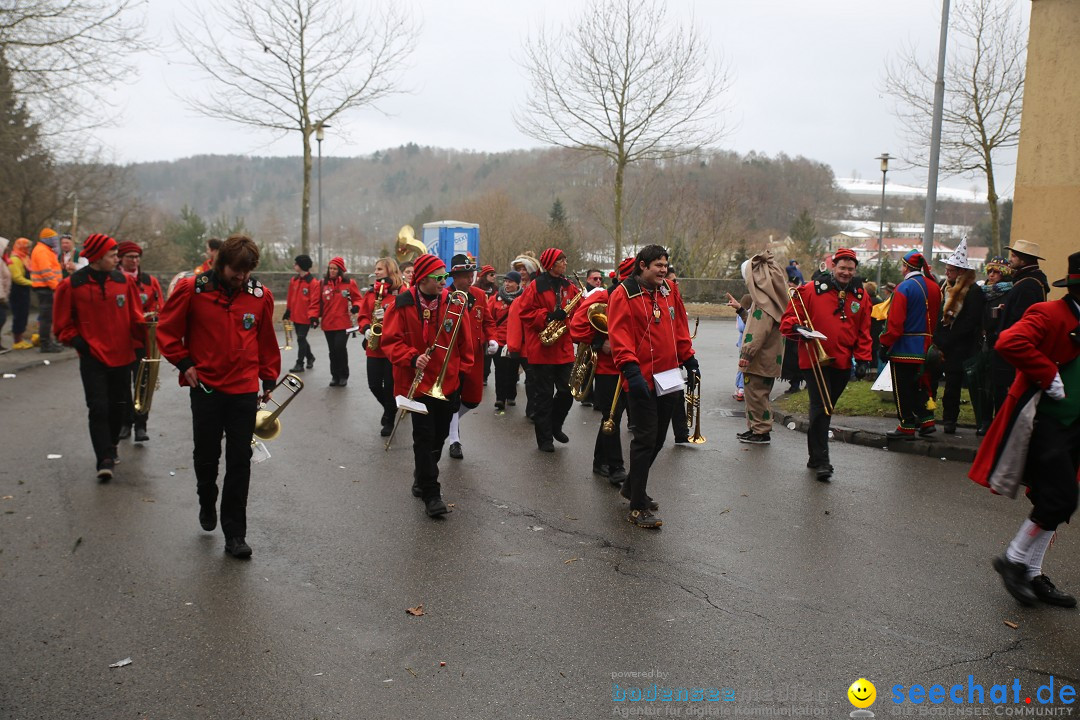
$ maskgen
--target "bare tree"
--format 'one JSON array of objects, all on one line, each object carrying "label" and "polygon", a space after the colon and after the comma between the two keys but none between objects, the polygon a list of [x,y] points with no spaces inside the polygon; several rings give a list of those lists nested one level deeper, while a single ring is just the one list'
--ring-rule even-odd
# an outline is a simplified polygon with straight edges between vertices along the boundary
[{"label": "bare tree", "polygon": [[[1004,0],[960,0],[950,18],[950,36],[945,81],[945,102],[942,130],[940,170],[947,175],[983,174],[987,183],[987,200],[991,215],[992,250],[996,255],[1001,252],[999,213],[994,157],[998,150],[1018,146],[1026,61],[1026,33],[1014,10],[1015,4]],[[920,56],[913,45],[887,64],[884,90],[895,100],[897,114],[907,134],[909,145],[908,160],[925,168],[928,162],[936,69],[935,59]]]},{"label": "bare tree", "polygon": [[693,153],[722,137],[722,126],[716,122],[716,102],[729,86],[727,70],[711,54],[704,39],[692,22],[684,25],[669,20],[664,0],[592,0],[570,28],[542,29],[525,43],[523,62],[531,87],[523,108],[515,113],[515,121],[523,133],[543,142],[607,158],[614,168],[613,234],[616,263],[622,257],[624,181],[628,166],[646,160],[660,160]]},{"label": "bare tree", "polygon": [[[128,60],[134,53],[144,50],[143,31],[144,18],[141,0],[17,0],[0,3],[0,48],[10,68],[16,95],[28,104],[40,126],[42,137],[50,138],[108,124],[113,114],[101,110],[107,103],[104,91],[114,83],[132,78],[136,70]],[[85,148],[85,137],[80,137],[79,146]]]},{"label": "bare tree", "polygon": [[176,27],[178,39],[193,64],[211,81],[203,92],[185,98],[193,109],[206,116],[279,133],[300,132],[303,148],[303,173],[301,243],[302,252],[308,253],[312,158],[311,139],[318,129],[349,110],[373,105],[399,90],[399,78],[417,29],[404,5],[391,3],[360,20],[343,0],[231,0],[213,3],[210,12],[196,11],[194,25]]}]

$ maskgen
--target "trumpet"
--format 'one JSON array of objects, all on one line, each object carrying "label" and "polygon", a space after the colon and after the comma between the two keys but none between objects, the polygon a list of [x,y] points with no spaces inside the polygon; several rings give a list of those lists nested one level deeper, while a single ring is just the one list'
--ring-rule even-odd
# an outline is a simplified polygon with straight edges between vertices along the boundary
[{"label": "trumpet", "polygon": [[[383,330],[383,325],[382,321],[373,319],[371,327],[371,336],[368,342],[368,349],[373,350],[378,349],[380,343]],[[373,314],[380,310],[380,306],[386,286],[387,282],[377,283],[378,287],[375,300]]]},{"label": "trumpet", "polygon": [[282,323],[285,336],[285,344],[278,349],[290,350],[293,349],[291,344],[294,325],[290,319],[283,319]]},{"label": "trumpet", "polygon": [[585,294],[575,272],[574,277],[580,292],[566,304],[563,309],[567,316],[567,319],[550,321],[539,334],[541,344],[546,347],[550,346],[557,342],[565,333],[567,329],[567,320],[573,309]]},{"label": "trumpet", "polygon": [[689,443],[702,444],[706,442],[706,438],[701,433],[701,397],[700,392],[701,381],[700,374],[696,372],[689,372],[687,380],[687,387],[685,394],[687,425],[687,430],[694,429],[693,435],[688,438]]},{"label": "trumpet", "polygon": [[[451,358],[451,351],[458,335],[463,317],[467,311],[468,293],[456,290],[449,293],[447,305],[443,315],[443,326],[448,318],[452,317],[453,326],[450,332],[450,337],[446,345],[439,345],[437,333],[433,344],[423,353],[431,357],[437,349],[444,349],[445,355],[437,379],[430,389],[425,394],[435,399],[446,400],[442,387]],[[417,369],[406,397],[409,401],[413,399],[428,366],[423,369]],[[399,412],[395,420],[391,433],[388,437],[384,446],[385,451],[389,450],[398,427],[401,421],[409,410],[403,407]],[[452,309],[456,305],[461,306],[460,310],[456,312]]]},{"label": "trumpet", "polygon": [[[827,380],[823,371],[823,366],[832,363],[833,359],[827,355],[819,339],[814,337],[812,347],[808,349],[812,374],[816,386],[821,397],[826,415],[831,415],[834,408],[829,392]],[[789,295],[796,322],[811,331],[814,330],[808,310],[797,288],[788,288]]]},{"label": "trumpet", "polygon": [[[271,411],[264,408],[259,410],[256,414],[253,445],[256,438],[263,440],[272,440],[278,437],[282,430],[282,425],[278,417],[303,389],[304,385],[301,379],[297,375],[287,374],[268,394],[267,401],[275,404],[275,409]],[[283,386],[292,393],[283,402],[279,403],[272,398],[273,393]]]},{"label": "trumpet", "polygon": [[149,312],[144,315],[147,337],[145,349],[145,356],[141,359],[136,373],[133,403],[135,415],[147,415],[150,411],[153,395],[159,384],[160,355],[156,340],[156,329],[158,322],[158,314],[154,312]]},{"label": "trumpet", "polygon": [[695,324],[693,332],[690,336],[691,341],[695,339],[698,332],[699,325],[700,321],[700,316],[695,319]]},{"label": "trumpet", "polygon": [[[597,353],[589,342],[580,342],[578,346],[574,364],[571,370],[569,384],[572,396],[579,401],[583,400],[589,393],[597,368]],[[590,324],[595,331],[607,335],[608,331],[606,311],[607,303],[595,303],[589,306],[587,314]]]},{"label": "trumpet", "polygon": [[612,402],[608,417],[602,422],[601,429],[604,434],[610,435],[615,433],[616,429],[614,420],[622,388],[623,375],[620,373],[617,380]]}]

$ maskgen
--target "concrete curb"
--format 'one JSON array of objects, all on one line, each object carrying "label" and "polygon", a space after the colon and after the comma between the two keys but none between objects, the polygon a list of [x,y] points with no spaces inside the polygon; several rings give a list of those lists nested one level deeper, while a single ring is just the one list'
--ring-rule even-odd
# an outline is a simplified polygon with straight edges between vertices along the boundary
[{"label": "concrete curb", "polygon": [[[938,458],[947,460],[970,463],[974,460],[977,449],[969,447],[937,434],[930,439],[918,438],[914,440],[889,440],[884,433],[844,427],[836,424],[832,424],[833,439],[841,442],[884,450],[892,452]],[[809,423],[806,417],[795,415],[779,415],[782,424],[790,429],[793,423],[795,430],[805,433],[808,429]]]},{"label": "concrete curb", "polygon": [[[11,373],[16,374],[36,368],[45,366],[46,361],[51,365],[67,362],[77,358],[78,354],[73,350],[43,356],[36,350],[21,352],[31,352],[36,356],[34,360],[15,358],[8,359],[10,355],[0,356],[0,367],[3,373]],[[8,362],[14,363],[8,366]]]}]

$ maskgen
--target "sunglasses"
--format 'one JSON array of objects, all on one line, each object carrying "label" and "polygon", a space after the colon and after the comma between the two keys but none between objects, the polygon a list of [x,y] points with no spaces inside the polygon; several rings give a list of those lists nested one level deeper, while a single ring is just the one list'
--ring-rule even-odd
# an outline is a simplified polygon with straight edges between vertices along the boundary
[{"label": "sunglasses", "polygon": [[440,283],[445,281],[449,277],[449,273],[433,274],[426,276]]}]

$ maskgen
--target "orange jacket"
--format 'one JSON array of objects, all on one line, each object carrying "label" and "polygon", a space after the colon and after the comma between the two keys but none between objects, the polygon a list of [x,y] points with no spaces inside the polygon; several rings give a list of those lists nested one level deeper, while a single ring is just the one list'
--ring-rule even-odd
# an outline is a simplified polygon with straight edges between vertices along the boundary
[{"label": "orange jacket", "polygon": [[32,250],[29,269],[32,286],[36,288],[47,288],[55,290],[59,284],[62,278],[61,268],[58,257],[55,251],[43,242],[38,242]]}]

